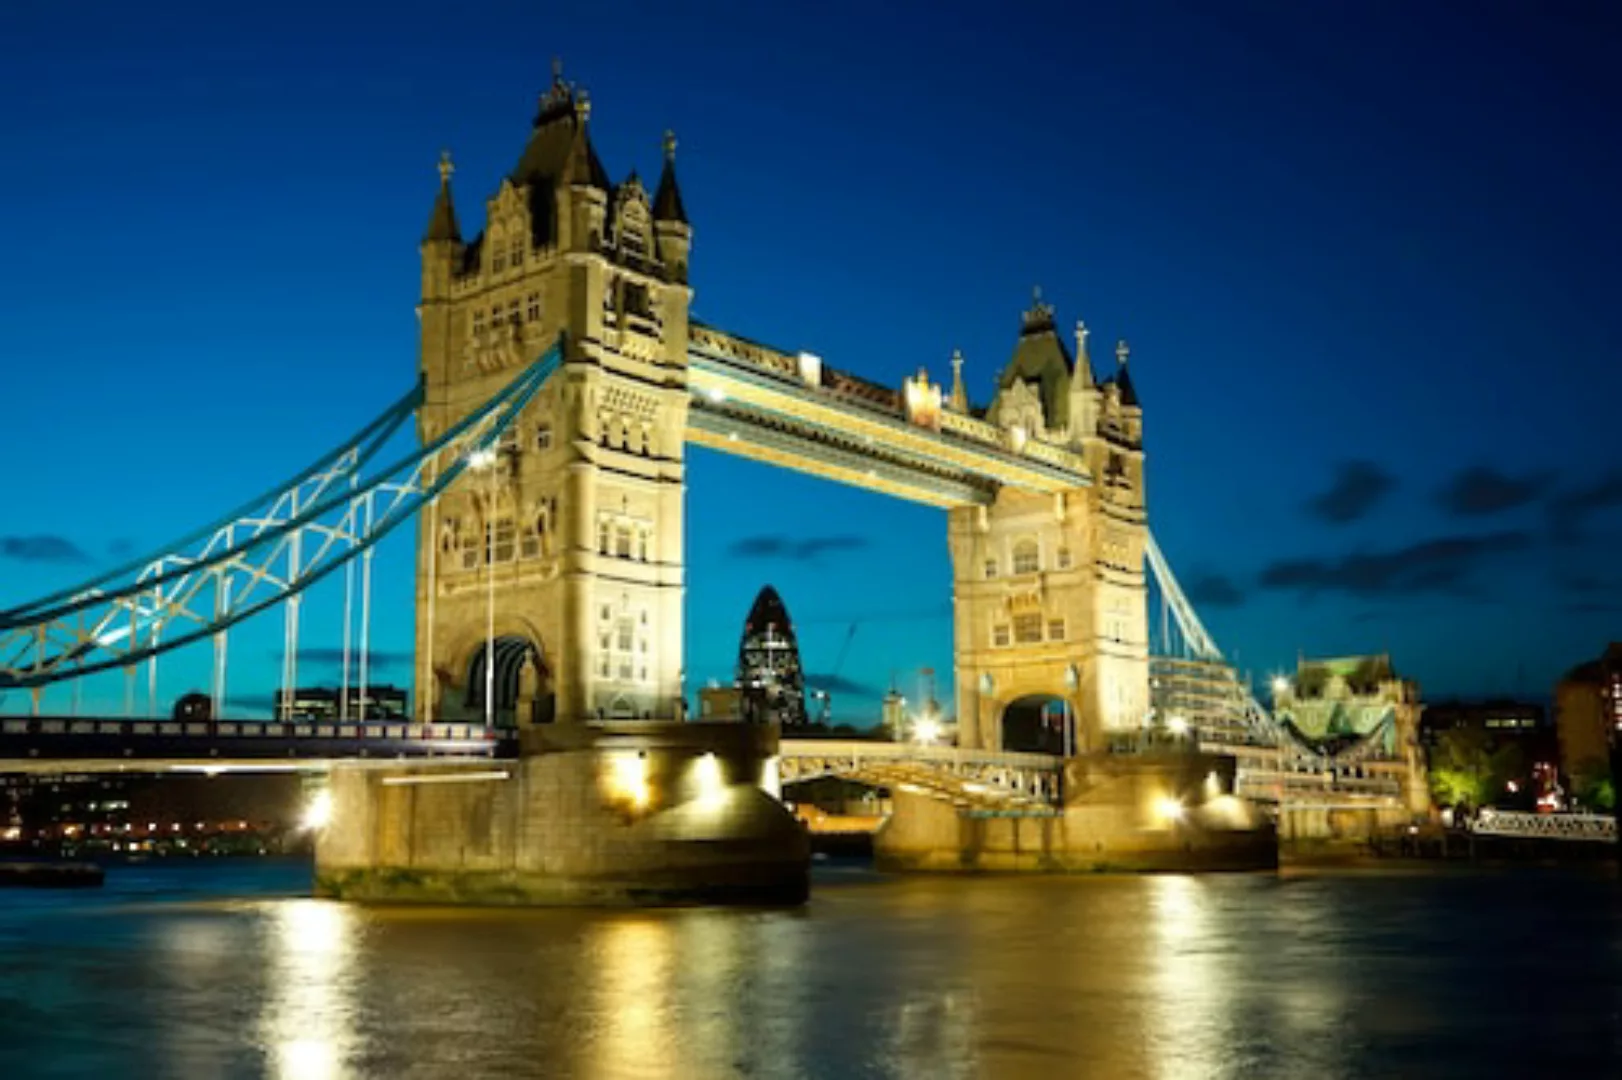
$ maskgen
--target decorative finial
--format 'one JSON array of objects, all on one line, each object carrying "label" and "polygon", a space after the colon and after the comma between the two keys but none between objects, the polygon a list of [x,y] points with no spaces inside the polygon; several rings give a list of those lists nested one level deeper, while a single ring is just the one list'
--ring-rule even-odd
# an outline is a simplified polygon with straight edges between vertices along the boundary
[{"label": "decorative finial", "polygon": [[552,78],[554,83],[561,83],[563,72],[563,63],[560,57],[554,56],[551,63]]},{"label": "decorative finial", "polygon": [[677,140],[673,130],[667,129],[664,134],[663,139],[663,151],[666,162],[673,162],[677,145]]},{"label": "decorative finial", "polygon": [[1040,284],[1033,286],[1033,306],[1040,306],[1042,302],[1042,292]]},{"label": "decorative finial", "polygon": [[1075,329],[1077,356],[1084,359],[1088,357],[1087,341],[1090,333],[1084,321],[1078,318]]},{"label": "decorative finial", "polygon": [[1127,342],[1124,338],[1118,340],[1115,351],[1118,362],[1122,367],[1127,364],[1130,353],[1130,349]]},{"label": "decorative finial", "polygon": [[955,373],[960,371],[964,363],[964,359],[960,349],[954,349],[952,353],[950,362],[954,372]]},{"label": "decorative finial", "polygon": [[449,149],[442,151],[438,165],[438,171],[443,185],[448,185],[455,169]]},{"label": "decorative finial", "polygon": [[586,91],[582,89],[576,94],[576,110],[579,121],[583,124],[589,121],[591,106],[590,100]]}]

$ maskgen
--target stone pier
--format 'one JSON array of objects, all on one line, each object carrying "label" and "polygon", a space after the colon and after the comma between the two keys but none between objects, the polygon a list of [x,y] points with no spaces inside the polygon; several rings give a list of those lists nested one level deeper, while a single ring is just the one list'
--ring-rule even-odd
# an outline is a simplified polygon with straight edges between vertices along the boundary
[{"label": "stone pier", "polygon": [[342,765],[331,773],[332,820],[317,841],[317,894],[362,901],[464,904],[559,905],[715,903],[799,904],[808,896],[809,849],[804,830],[775,798],[777,730],[757,725],[628,722],[531,728],[518,758],[451,767]]},{"label": "stone pier", "polygon": [[892,792],[893,813],[875,836],[875,860],[882,869],[932,871],[1019,871],[1058,872],[1251,870],[1276,868],[1279,860],[1275,830],[1253,804],[1234,795],[1234,759],[1227,756],[1190,753],[1158,755],[1086,755],[1066,762],[1063,805],[1049,812],[969,810],[923,794]]}]

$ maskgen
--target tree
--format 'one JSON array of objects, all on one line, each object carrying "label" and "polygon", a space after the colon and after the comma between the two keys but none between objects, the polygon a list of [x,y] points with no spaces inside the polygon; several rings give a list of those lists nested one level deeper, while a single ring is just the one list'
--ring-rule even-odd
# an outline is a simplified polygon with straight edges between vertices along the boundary
[{"label": "tree", "polygon": [[1572,777],[1573,792],[1578,802],[1588,809],[1607,812],[1615,810],[1616,793],[1608,762],[1599,759],[1580,762],[1574,769]]},{"label": "tree", "polygon": [[1524,769],[1523,755],[1517,745],[1496,746],[1486,733],[1478,729],[1463,728],[1439,732],[1430,752],[1429,775],[1433,797],[1437,804],[1475,808],[1490,804],[1502,797],[1510,780],[1520,777]]}]

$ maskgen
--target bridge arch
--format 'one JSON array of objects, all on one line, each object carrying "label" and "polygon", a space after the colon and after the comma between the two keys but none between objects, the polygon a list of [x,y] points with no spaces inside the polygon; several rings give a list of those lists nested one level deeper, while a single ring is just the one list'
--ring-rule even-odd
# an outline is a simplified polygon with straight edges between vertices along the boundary
[{"label": "bridge arch", "polygon": [[[497,727],[510,727],[553,722],[556,710],[555,681],[551,665],[535,634],[522,627],[506,627],[492,638],[479,638],[460,651],[464,659],[457,672],[461,686],[458,703],[469,719],[482,720],[486,714],[485,702],[486,686],[493,687],[494,708],[491,714]],[[487,672],[487,656],[492,670]]]},{"label": "bridge arch", "polygon": [[1008,701],[1003,705],[999,721],[1002,750],[1006,752],[1040,753],[1061,755],[1076,748],[1075,707],[1066,697],[1052,693],[1035,692],[1025,694]]}]

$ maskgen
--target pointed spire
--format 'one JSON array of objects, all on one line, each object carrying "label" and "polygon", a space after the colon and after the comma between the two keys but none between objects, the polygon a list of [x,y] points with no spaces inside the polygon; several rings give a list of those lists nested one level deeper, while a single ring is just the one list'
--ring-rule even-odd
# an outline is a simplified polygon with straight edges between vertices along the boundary
[{"label": "pointed spire", "polygon": [[954,349],[951,358],[952,377],[953,381],[948,403],[948,407],[957,412],[966,414],[969,410],[968,400],[962,374],[964,359],[960,350]]},{"label": "pointed spire", "polygon": [[677,143],[674,131],[666,130],[663,141],[664,165],[653,203],[653,214],[656,221],[667,221],[685,224],[689,223],[676,178],[674,161]]},{"label": "pointed spire", "polygon": [[442,241],[460,242],[461,238],[453,204],[450,181],[455,168],[448,150],[442,152],[438,167],[441,182],[423,242]]},{"label": "pointed spire", "polygon": [[1083,320],[1078,319],[1075,328],[1075,349],[1076,353],[1075,374],[1075,382],[1088,388],[1093,387],[1094,381],[1087,341],[1090,333]]},{"label": "pointed spire", "polygon": [[1115,350],[1118,363],[1118,369],[1115,379],[1122,406],[1139,407],[1139,402],[1128,371],[1128,361],[1131,349],[1125,339],[1119,339]]}]

